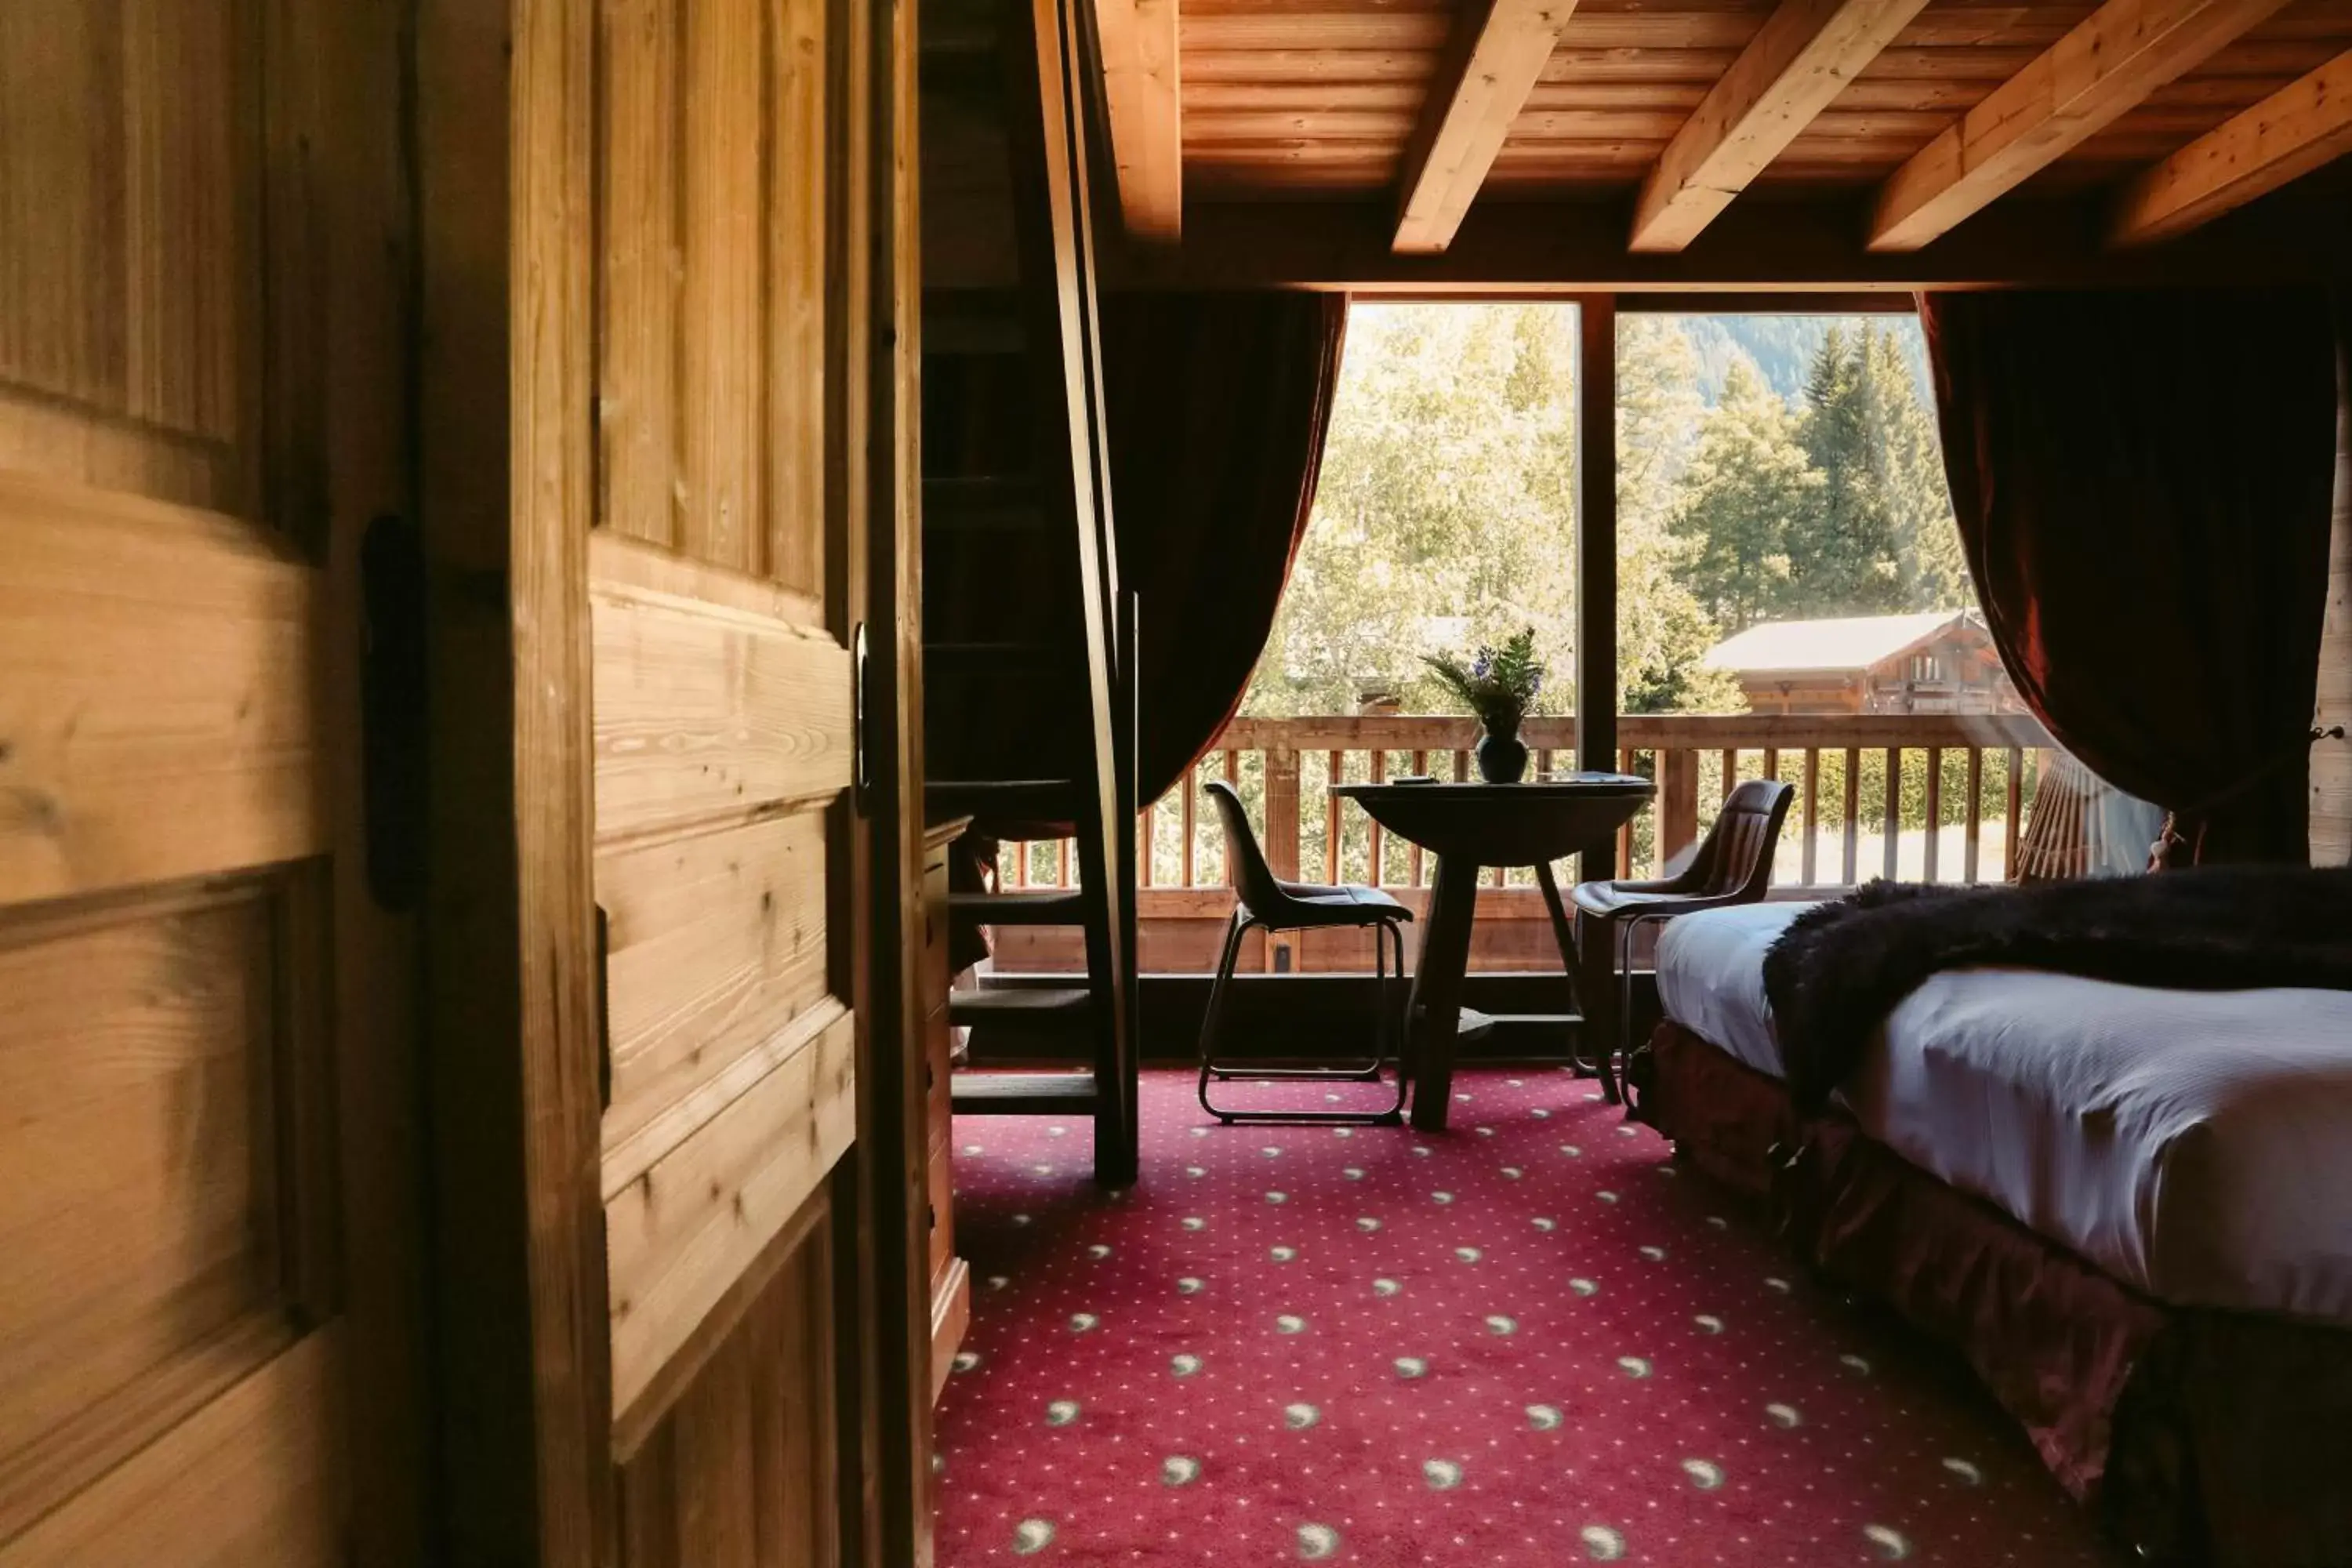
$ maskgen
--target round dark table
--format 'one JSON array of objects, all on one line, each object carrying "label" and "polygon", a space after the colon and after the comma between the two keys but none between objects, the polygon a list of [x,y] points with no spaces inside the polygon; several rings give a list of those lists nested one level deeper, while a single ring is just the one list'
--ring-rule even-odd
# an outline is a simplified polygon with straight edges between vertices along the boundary
[{"label": "round dark table", "polygon": [[1609,773],[1570,773],[1506,784],[1428,782],[1343,783],[1330,787],[1333,795],[1357,800],[1382,828],[1432,852],[1437,859],[1412,985],[1407,1058],[1414,1082],[1411,1125],[1428,1131],[1444,1129],[1479,874],[1485,867],[1534,867],[1570,978],[1578,971],[1571,928],[1549,862],[1603,845],[1652,798],[1655,786],[1640,776]]}]

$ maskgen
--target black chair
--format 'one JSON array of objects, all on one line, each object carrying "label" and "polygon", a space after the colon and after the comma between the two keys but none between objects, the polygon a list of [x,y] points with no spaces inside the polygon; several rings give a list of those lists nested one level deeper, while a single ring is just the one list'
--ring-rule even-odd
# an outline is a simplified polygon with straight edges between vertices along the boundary
[{"label": "black chair", "polygon": [[[1578,910],[1608,928],[1613,940],[1612,960],[1619,975],[1618,1058],[1629,1059],[1633,1052],[1633,937],[1641,925],[1705,910],[1761,901],[1769,885],[1775,849],[1795,791],[1788,783],[1759,779],[1741,783],[1725,802],[1715,823],[1683,871],[1661,879],[1584,882],[1575,887],[1570,897]],[[1595,1065],[1612,1099],[1618,1093],[1606,1055]]]},{"label": "black chair", "polygon": [[[1411,910],[1376,888],[1293,883],[1277,879],[1265,860],[1237,793],[1222,780],[1206,784],[1224,826],[1228,866],[1239,898],[1214,979],[1201,1033],[1199,1097],[1202,1107],[1225,1123],[1401,1124],[1407,1088],[1401,1062],[1393,1104],[1374,1112],[1270,1111],[1224,1109],[1211,1099],[1212,1080],[1234,1079],[1378,1082],[1389,1057],[1400,1010],[1391,1001],[1384,937],[1393,945],[1395,978],[1402,979],[1404,967],[1402,924],[1412,918]],[[1254,928],[1272,931],[1330,929],[1371,929],[1375,934],[1376,1038],[1374,1057],[1361,1067],[1308,1068],[1227,1067],[1214,1052],[1226,992],[1244,937]]]}]

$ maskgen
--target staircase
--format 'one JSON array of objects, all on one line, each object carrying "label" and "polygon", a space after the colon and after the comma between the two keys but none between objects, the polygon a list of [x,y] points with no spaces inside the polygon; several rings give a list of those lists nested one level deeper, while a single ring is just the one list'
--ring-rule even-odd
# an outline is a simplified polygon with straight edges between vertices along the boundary
[{"label": "staircase", "polygon": [[[1085,55],[1083,0],[924,0],[922,75],[926,188],[938,178],[955,212],[954,242],[927,227],[923,323],[926,810],[933,817],[970,814],[977,833],[1011,837],[1073,836],[1077,847],[1077,885],[1066,890],[954,894],[950,916],[991,926],[1064,925],[1083,931],[1087,971],[1063,987],[956,992],[949,1017],[993,1041],[1036,1041],[1036,1056],[1088,1060],[1087,1068],[1031,1073],[958,1068],[950,1089],[956,1112],[1092,1117],[1097,1181],[1122,1186],[1136,1178],[1134,598],[1118,584],[1100,405],[1089,195],[1078,62]],[[960,240],[971,232],[1004,240],[976,265]]]}]

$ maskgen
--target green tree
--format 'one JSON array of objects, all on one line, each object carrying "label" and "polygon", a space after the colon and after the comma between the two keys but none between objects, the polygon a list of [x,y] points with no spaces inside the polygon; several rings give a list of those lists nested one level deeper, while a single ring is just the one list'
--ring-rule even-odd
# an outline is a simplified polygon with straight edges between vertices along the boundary
[{"label": "green tree", "polygon": [[1617,337],[1619,616],[1620,710],[1627,712],[1738,711],[1746,706],[1729,673],[1702,668],[1701,661],[1721,633],[1689,577],[1692,546],[1673,529],[1703,420],[1698,359],[1688,336],[1668,318],[1641,313],[1620,319]]},{"label": "green tree", "polygon": [[1797,419],[1743,358],[1735,359],[1726,373],[1724,396],[1701,426],[1696,453],[1677,494],[1669,529],[1686,550],[1684,581],[1720,629],[1728,634],[1780,615],[1791,605],[1794,563],[1822,506],[1824,479],[1798,441]]},{"label": "green tree", "polygon": [[1255,713],[1346,712],[1365,690],[1389,690],[1417,709],[1432,707],[1435,695],[1419,656],[1494,640],[1530,625],[1563,692],[1572,654],[1573,489],[1572,311],[1557,305],[1486,305],[1451,308],[1362,306],[1353,314],[1315,510],[1246,705]]}]

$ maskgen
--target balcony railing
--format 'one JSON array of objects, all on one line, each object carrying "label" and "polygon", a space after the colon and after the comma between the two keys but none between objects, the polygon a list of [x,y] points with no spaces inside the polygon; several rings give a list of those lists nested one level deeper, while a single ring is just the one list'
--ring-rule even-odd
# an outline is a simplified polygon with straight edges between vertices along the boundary
[{"label": "balcony railing", "polygon": [[[1617,835],[1611,863],[1584,876],[1655,876],[1684,862],[1738,781],[1782,778],[1798,790],[1776,858],[1776,893],[1817,897],[1872,879],[1974,883],[2005,879],[2052,740],[2030,715],[1627,715],[1619,717],[1617,767],[1657,781],[1656,800]],[[1189,970],[1210,965],[1232,907],[1220,827],[1201,785],[1222,777],[1241,791],[1274,869],[1285,878],[1372,883],[1419,907],[1433,869],[1423,850],[1386,835],[1355,805],[1328,793],[1330,783],[1412,774],[1470,778],[1475,721],[1444,715],[1236,719],[1185,781],[1145,811],[1139,823],[1139,902],[1146,969]],[[1473,967],[1500,969],[1556,966],[1548,921],[1529,868],[1492,868],[1479,903]],[[1267,969],[1346,967],[1370,960],[1350,933],[1314,933],[1306,942],[1274,938],[1258,956]],[[998,868],[1006,886],[1066,885],[1076,865],[1066,844],[1005,845]],[[1575,720],[1536,719],[1523,731],[1539,772],[1574,766]],[[1054,968],[1075,964],[1052,932],[1000,932],[999,959],[1008,966]]]}]

